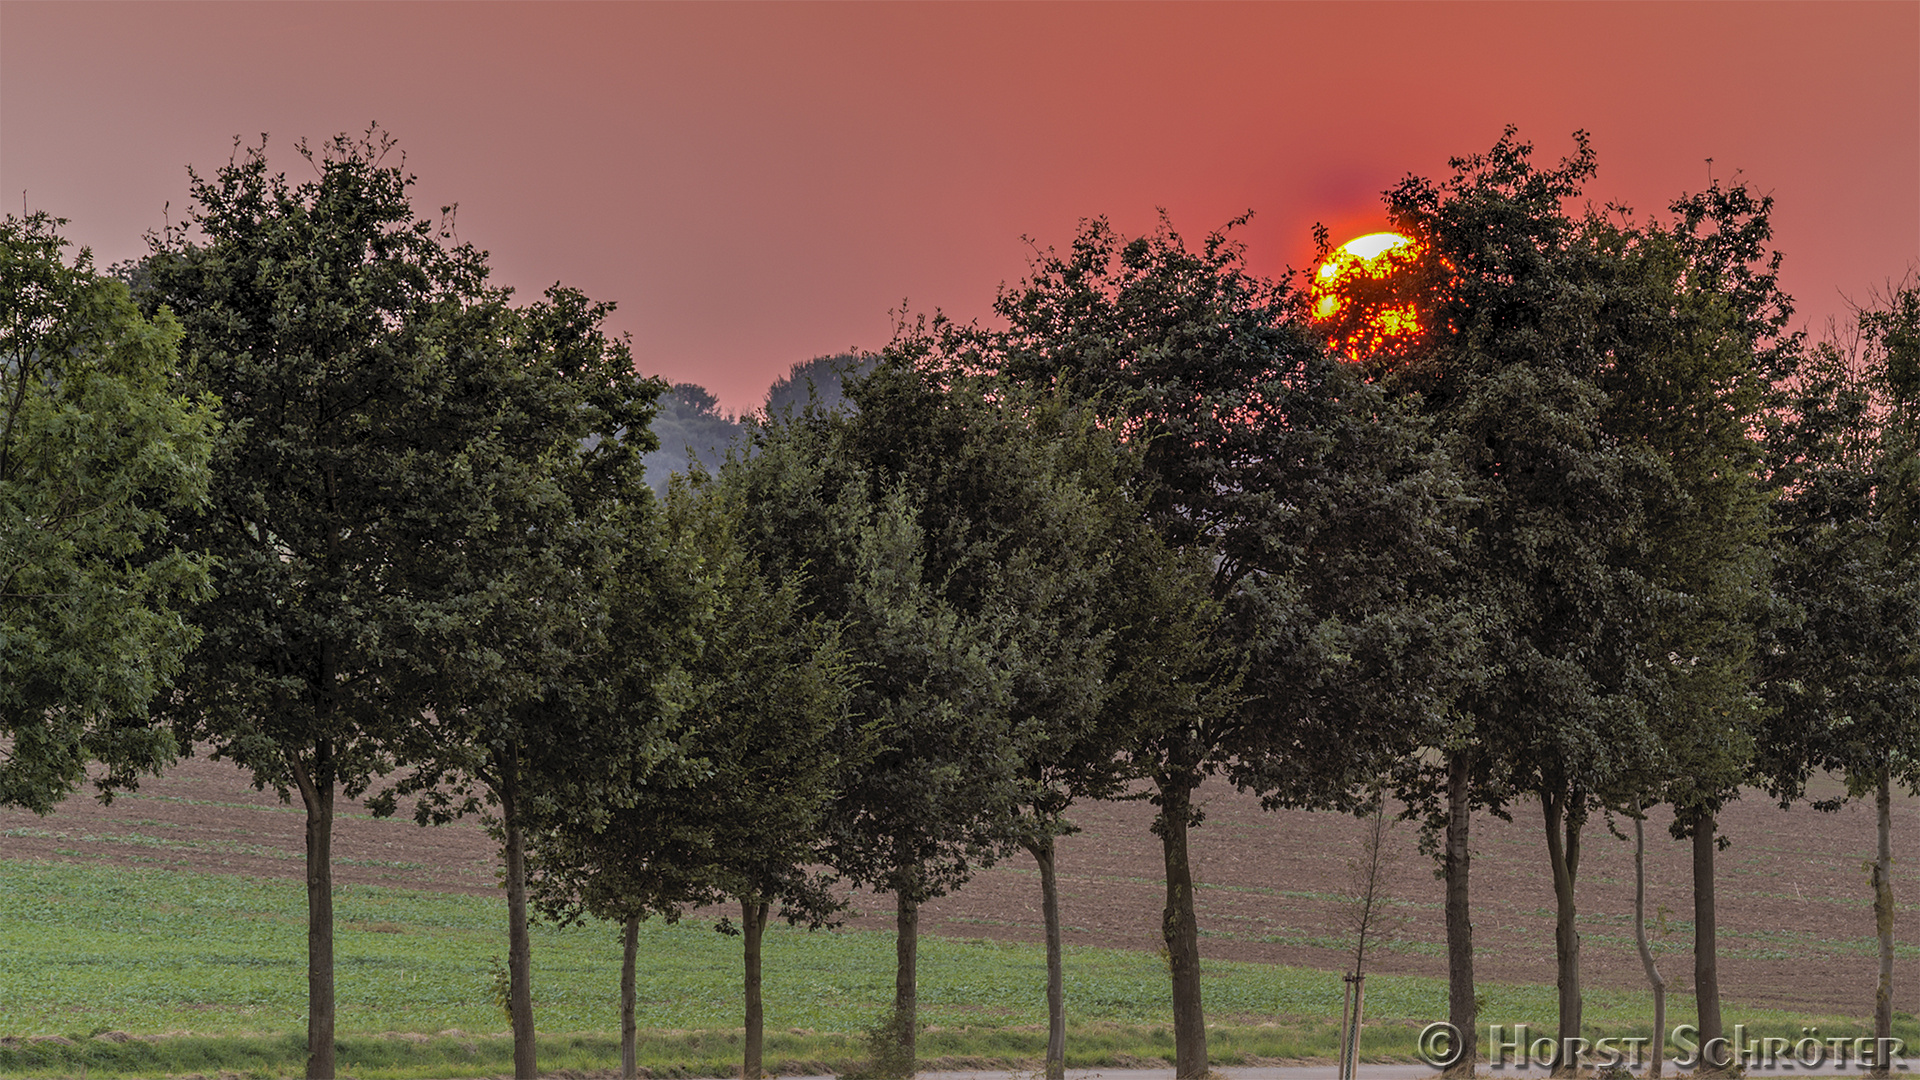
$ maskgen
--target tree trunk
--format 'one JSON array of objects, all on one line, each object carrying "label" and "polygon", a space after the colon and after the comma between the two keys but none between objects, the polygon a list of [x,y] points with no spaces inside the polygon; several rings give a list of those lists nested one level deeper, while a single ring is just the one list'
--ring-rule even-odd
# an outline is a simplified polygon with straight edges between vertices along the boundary
[{"label": "tree trunk", "polygon": [[744,998],[745,1002],[743,1080],[759,1080],[763,1076],[764,1020],[762,993],[762,943],[770,912],[770,903],[755,898],[743,897],[741,901],[744,957]]},{"label": "tree trunk", "polygon": [[1472,763],[1469,751],[1462,749],[1450,755],[1448,765],[1448,814],[1443,869],[1445,880],[1445,911],[1448,953],[1449,1019],[1460,1041],[1454,1063],[1445,1072],[1448,1077],[1473,1077],[1477,1064],[1477,1007],[1475,996],[1473,930],[1470,915],[1470,783]]},{"label": "tree trunk", "polygon": [[1064,1080],[1064,1054],[1065,1028],[1061,926],[1059,917],[1054,838],[1050,834],[1025,845],[1039,865],[1047,968],[1047,998],[1049,1021],[1044,1080]]},{"label": "tree trunk", "polygon": [[[1702,811],[1694,817],[1692,832],[1692,868],[1695,935],[1694,946],[1694,974],[1699,1046],[1705,1048],[1712,1040],[1724,1038],[1717,972],[1715,861],[1717,823],[1713,813]],[[1729,1053],[1723,1061],[1702,1060],[1698,1071],[1714,1072],[1726,1069],[1733,1059]]]},{"label": "tree trunk", "polygon": [[1888,1050],[1891,1039],[1894,902],[1891,880],[1891,789],[1889,768],[1883,764],[1877,778],[1877,856],[1872,869],[1872,883],[1875,895],[1874,907],[1879,951],[1879,978],[1876,992],[1875,1021],[1876,1049],[1872,1077],[1889,1076]]},{"label": "tree trunk", "polygon": [[1584,820],[1584,794],[1576,790],[1568,795],[1541,792],[1556,903],[1556,951],[1559,1017],[1558,1034],[1561,1053],[1557,1056],[1553,1075],[1566,1077],[1574,1074],[1578,1064],[1564,1051],[1576,1045],[1569,1040],[1580,1039],[1582,1015],[1579,937],[1575,923],[1576,908],[1574,887],[1577,878],[1580,833]]},{"label": "tree trunk", "polygon": [[1662,1075],[1665,1055],[1666,1009],[1666,982],[1657,969],[1646,934],[1645,912],[1644,816],[1636,816],[1634,820],[1635,834],[1635,940],[1639,956],[1652,990],[1654,1006],[1653,1051],[1648,1074],[1649,1080],[1658,1080]]},{"label": "tree trunk", "polygon": [[[509,950],[510,1012],[514,1046],[515,1080],[537,1080],[538,1074],[530,979],[530,944],[527,920],[527,900],[523,834],[510,779],[505,779],[500,794],[506,845],[505,854],[509,915]],[[503,768],[502,773],[510,776],[509,770]]]},{"label": "tree trunk", "polygon": [[1155,830],[1162,838],[1166,880],[1166,902],[1163,914],[1163,937],[1167,949],[1171,983],[1176,1057],[1175,1080],[1201,1080],[1209,1071],[1202,1003],[1195,908],[1189,858],[1188,831],[1191,812],[1191,792],[1198,779],[1189,772],[1157,779],[1162,802]]},{"label": "tree trunk", "polygon": [[635,915],[626,920],[623,935],[623,958],[621,978],[621,1044],[623,1080],[637,1080],[636,970],[640,919]]},{"label": "tree trunk", "polygon": [[907,889],[896,892],[896,993],[893,1019],[899,1054],[907,1076],[913,1075],[916,1058],[917,1010],[917,939],[918,905]]},{"label": "tree trunk", "polygon": [[298,755],[288,755],[306,813],[305,829],[308,924],[308,971],[309,1003],[307,1080],[331,1080],[335,1075],[335,997],[331,849],[335,786],[330,741],[322,739],[316,745],[311,770]]}]

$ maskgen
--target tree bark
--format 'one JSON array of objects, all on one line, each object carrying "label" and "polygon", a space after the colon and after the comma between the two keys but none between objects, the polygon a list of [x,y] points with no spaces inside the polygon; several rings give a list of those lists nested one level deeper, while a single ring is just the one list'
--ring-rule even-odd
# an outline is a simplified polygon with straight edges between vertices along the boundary
[{"label": "tree bark", "polygon": [[1160,814],[1154,826],[1162,839],[1166,880],[1166,900],[1163,916],[1163,936],[1168,954],[1173,1008],[1176,1080],[1202,1080],[1209,1070],[1201,992],[1196,916],[1189,856],[1188,830],[1191,813],[1191,792],[1198,779],[1187,771],[1157,780],[1161,797]]},{"label": "tree bark", "polygon": [[1473,1077],[1477,1066],[1477,1006],[1475,995],[1473,932],[1470,914],[1470,785],[1472,762],[1469,750],[1456,750],[1448,760],[1448,815],[1443,870],[1445,878],[1445,910],[1448,952],[1449,1020],[1461,1041],[1455,1063],[1446,1069],[1447,1078]]},{"label": "tree bark", "polygon": [[1064,1053],[1065,1029],[1061,923],[1059,916],[1054,837],[1048,835],[1025,845],[1039,865],[1047,968],[1047,998],[1049,1021],[1044,1080],[1064,1080]]},{"label": "tree bark", "polygon": [[[517,809],[512,780],[504,778],[500,794],[505,837],[505,854],[509,915],[509,970],[510,992],[509,1008],[514,1045],[515,1080],[537,1080],[538,1071],[530,980],[530,943],[527,921],[527,899],[523,832]],[[503,776],[510,777],[510,769],[502,769]]]},{"label": "tree bark", "polygon": [[1876,993],[1875,1018],[1876,1051],[1871,1076],[1886,1077],[1890,1074],[1886,1050],[1890,1047],[1892,1010],[1894,898],[1891,881],[1891,793],[1890,770],[1883,763],[1877,778],[1876,806],[1877,812],[1877,853],[1871,874],[1875,895],[1874,907],[1878,940],[1879,975]]},{"label": "tree bark", "polygon": [[908,1076],[913,1075],[916,1058],[917,1010],[917,939],[918,905],[908,890],[896,892],[896,993],[893,1019],[896,1026],[897,1045]]},{"label": "tree bark", "polygon": [[306,1073],[308,1080],[332,1080],[336,1073],[335,1036],[335,987],[331,855],[335,781],[330,741],[322,739],[316,745],[311,768],[297,755],[289,755],[293,774],[305,808],[306,875],[308,918],[308,982],[309,988],[308,1057]]},{"label": "tree bark", "polygon": [[1582,1028],[1582,998],[1580,976],[1580,941],[1575,922],[1576,909],[1574,888],[1578,871],[1580,831],[1584,821],[1584,795],[1576,790],[1569,795],[1541,792],[1556,902],[1556,953],[1559,1015],[1558,1032],[1562,1053],[1555,1059],[1554,1076],[1570,1076],[1576,1073],[1577,1062],[1568,1059],[1563,1049],[1576,1045],[1568,1040],[1579,1038]]},{"label": "tree bark", "polygon": [[759,1080],[763,1076],[764,1020],[762,993],[762,943],[770,912],[770,904],[766,901],[744,896],[741,900],[744,959],[744,1041],[743,1080]]},{"label": "tree bark", "polygon": [[1666,1008],[1666,982],[1657,969],[1646,933],[1645,906],[1644,816],[1636,816],[1634,820],[1635,834],[1635,940],[1639,956],[1652,990],[1654,1006],[1653,1053],[1647,1076],[1652,1080],[1658,1080],[1662,1075],[1665,1056]]},{"label": "tree bark", "polygon": [[[1692,865],[1695,936],[1694,943],[1694,976],[1699,1044],[1704,1048],[1724,1035],[1717,970],[1715,862],[1717,823],[1713,813],[1702,811],[1694,817],[1692,832]],[[1701,1068],[1708,1073],[1724,1070],[1732,1061],[1730,1053],[1723,1061],[1702,1060]]]},{"label": "tree bark", "polygon": [[637,1080],[636,967],[637,963],[639,918],[635,916],[626,919],[623,934],[623,958],[621,980],[621,1044],[623,1080]]}]

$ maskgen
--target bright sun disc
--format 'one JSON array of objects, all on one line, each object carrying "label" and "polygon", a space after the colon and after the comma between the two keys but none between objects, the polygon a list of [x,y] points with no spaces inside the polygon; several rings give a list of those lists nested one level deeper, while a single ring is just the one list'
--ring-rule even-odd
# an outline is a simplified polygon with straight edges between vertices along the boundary
[{"label": "bright sun disc", "polygon": [[[1422,325],[1412,304],[1379,302],[1377,285],[1405,267],[1416,249],[1411,239],[1393,232],[1379,232],[1355,238],[1335,249],[1314,273],[1311,287],[1312,315],[1315,320],[1334,323],[1330,327],[1343,350],[1356,359],[1372,356],[1419,333]],[[1359,310],[1342,310],[1358,304]]]}]

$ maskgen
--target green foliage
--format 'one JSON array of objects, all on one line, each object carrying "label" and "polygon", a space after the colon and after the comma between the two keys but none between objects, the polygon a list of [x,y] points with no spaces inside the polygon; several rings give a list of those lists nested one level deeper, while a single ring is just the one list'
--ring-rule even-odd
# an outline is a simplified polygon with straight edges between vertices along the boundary
[{"label": "green foliage", "polygon": [[[608,690],[625,672],[607,663],[609,583],[651,580],[623,558],[631,547],[649,551],[640,455],[654,447],[645,428],[658,387],[636,376],[625,342],[610,342],[598,329],[610,308],[558,286],[520,310],[487,284],[486,255],[415,214],[391,138],[375,130],[298,150],[316,176],[296,185],[268,171],[263,140],[205,179],[191,173],[194,207],[185,226],[166,230],[136,274],[146,305],[172,307],[186,328],[188,384],[220,401],[230,421],[215,451],[215,481],[206,511],[180,520],[182,537],[220,560],[219,595],[194,611],[203,636],[168,707],[180,733],[249,768],[260,786],[299,790],[307,810],[314,949],[310,1041],[315,1076],[333,1071],[329,837],[336,785],[356,795],[400,761],[412,765],[425,817],[478,807],[475,791],[439,777],[479,778],[513,830],[516,795],[594,805],[608,776],[654,750],[648,730],[600,723],[626,701]],[[519,1027],[531,1031],[524,1007],[524,948],[511,949]],[[585,742],[583,729],[617,735],[615,751]]]},{"label": "green foliage", "polygon": [[916,1070],[915,1056],[908,1048],[914,1046],[914,1040],[905,1037],[905,1029],[915,1023],[914,1018],[896,1008],[890,1008],[862,1034],[868,1059],[852,1070],[841,1074],[848,1080],[897,1080],[914,1077]]},{"label": "green foliage", "polygon": [[1920,783],[1920,526],[1920,345],[1920,290],[1907,284],[1859,316],[1857,334],[1816,344],[1795,374],[1787,403],[1769,433],[1769,462],[1776,491],[1778,546],[1773,585],[1791,606],[1791,614],[1771,626],[1764,657],[1765,693],[1780,712],[1762,736],[1763,780],[1783,802],[1800,797],[1811,774],[1827,770],[1846,776],[1852,796],[1866,793],[1883,777],[1911,788]]},{"label": "green foliage", "polygon": [[1106,639],[1091,623],[1092,604],[1111,562],[1103,525],[1112,515],[1100,502],[1086,440],[1095,434],[1048,403],[973,380],[938,376],[920,366],[932,342],[908,334],[874,373],[849,389],[857,409],[848,415],[813,411],[770,423],[756,433],[754,457],[737,462],[728,483],[738,484],[746,516],[742,537],[782,573],[805,568],[808,610],[843,620],[843,638],[862,676],[853,709],[878,725],[883,745],[871,766],[855,774],[836,814],[830,861],[841,872],[919,902],[964,882],[974,866],[1005,851],[1022,833],[1018,810],[1029,788],[1022,766],[1058,717],[1090,715],[1098,705]]},{"label": "green foliage", "polygon": [[[1162,571],[1125,574],[1129,587],[1150,591],[1200,585],[1200,597],[1139,596],[1127,625],[1161,637],[1164,649],[1142,652],[1136,678],[1155,680],[1148,666],[1173,664],[1187,669],[1174,683],[1205,688],[1181,704],[1149,694],[1136,703],[1161,714],[1142,750],[1183,782],[1222,769],[1281,804],[1344,801],[1355,781],[1391,758],[1414,723],[1444,703],[1457,630],[1427,588],[1449,566],[1454,488],[1443,454],[1424,437],[1421,420],[1331,357],[1305,328],[1300,296],[1246,272],[1243,251],[1225,232],[1210,234],[1196,251],[1165,225],[1152,236],[1124,239],[1098,219],[1084,227],[1067,254],[1043,254],[1022,286],[1002,294],[995,307],[1010,328],[950,347],[961,363],[977,363],[1025,384],[1054,388],[1106,416],[1141,459],[1140,519],[1157,533],[1164,554],[1134,545]],[[1172,634],[1144,616],[1161,609],[1200,634]]]},{"label": "green foliage", "polygon": [[[1207,1066],[1186,831],[1202,819],[1191,794],[1206,775],[1223,772],[1273,805],[1351,805],[1358,785],[1409,749],[1448,699],[1461,628],[1436,589],[1450,562],[1455,484],[1419,418],[1333,358],[1304,330],[1304,303],[1288,287],[1249,275],[1240,246],[1218,231],[1195,252],[1165,223],[1153,236],[1125,240],[1100,219],[1084,226],[1068,254],[1044,253],[1025,282],[996,301],[1006,332],[979,332],[941,326],[940,349],[949,371],[986,370],[1089,408],[1139,456],[1132,537],[1104,602],[1116,640],[1104,731],[1083,743],[1089,759],[1118,750],[1134,774],[1150,777],[1169,874],[1164,931],[1169,950],[1180,1076],[1200,1075]],[[1103,763],[1071,782],[1126,775]]]},{"label": "green foliage", "polygon": [[176,378],[179,324],[164,311],[143,319],[121,283],[96,275],[85,250],[69,265],[56,220],[38,213],[0,222],[0,520],[0,803],[45,813],[79,785],[90,759],[106,764],[103,790],[131,785],[139,772],[156,772],[175,752],[174,742],[148,722],[148,702],[165,693],[198,635],[181,611],[208,596],[209,558],[169,544],[168,517],[197,509],[207,497],[209,449],[217,428],[210,402],[190,396]]},{"label": "green foliage", "polygon": [[150,312],[170,307],[184,327],[185,383],[219,402],[228,421],[214,451],[214,480],[208,507],[179,521],[180,539],[218,559],[217,593],[192,613],[202,635],[169,710],[183,739],[203,741],[285,795],[304,774],[309,792],[359,791],[390,766],[389,742],[430,702],[405,676],[439,666],[427,632],[460,618],[475,590],[448,587],[436,567],[489,517],[485,473],[475,474],[473,449],[503,431],[497,402],[514,373],[486,340],[486,310],[500,300],[486,289],[484,255],[414,215],[408,196],[413,178],[386,161],[392,141],[370,135],[361,141],[339,136],[317,150],[299,146],[317,176],[296,185],[268,171],[264,146],[248,149],[207,179],[193,174],[189,221],[153,239],[152,255],[138,268],[139,300]]},{"label": "green foliage", "polygon": [[[1651,591],[1641,556],[1648,522],[1643,493],[1666,481],[1658,454],[1610,429],[1605,379],[1613,367],[1610,276],[1617,268],[1613,231],[1597,220],[1575,221],[1562,210],[1594,170],[1593,153],[1581,135],[1576,155],[1551,168],[1534,168],[1530,147],[1508,131],[1489,153],[1454,161],[1454,175],[1442,183],[1411,177],[1387,196],[1395,224],[1420,244],[1427,293],[1422,308],[1440,329],[1420,359],[1386,376],[1395,386],[1416,393],[1447,432],[1470,486],[1469,547],[1453,587],[1474,615],[1483,646],[1463,684],[1449,744],[1474,756],[1481,800],[1498,811],[1515,791],[1542,794],[1575,823],[1652,761],[1645,709],[1652,690],[1638,646]],[[1421,802],[1445,787],[1443,768],[1427,773],[1432,787],[1411,792]]]},{"label": "green foliage", "polygon": [[684,643],[661,682],[660,709],[678,756],[644,774],[635,771],[616,808],[600,819],[563,812],[544,821],[533,837],[530,878],[536,901],[549,913],[568,920],[587,912],[612,921],[662,914],[674,919],[688,906],[750,896],[773,900],[790,918],[818,925],[840,907],[818,870],[824,817],[847,775],[862,766],[872,751],[870,734],[847,708],[853,679],[836,625],[802,611],[803,576],[770,581],[735,535],[742,510],[735,491],[722,483],[690,484],[682,478],[669,493],[665,524],[673,577],[695,583],[679,627]]},{"label": "green foliage", "polygon": [[497,423],[461,462],[467,508],[477,515],[463,532],[436,537],[430,590],[461,600],[460,617],[421,627],[413,639],[436,660],[409,673],[409,684],[434,704],[398,737],[409,771],[385,798],[416,796],[415,815],[424,825],[497,807],[503,826],[564,811],[593,817],[624,799],[624,784],[674,751],[659,721],[655,684],[671,666],[689,584],[672,580],[660,521],[642,475],[643,456],[657,445],[646,428],[660,384],[635,374],[628,344],[601,329],[614,307],[556,285],[539,301],[514,310],[497,304],[476,312],[501,347],[493,360],[511,379],[490,392]]},{"label": "green foliage", "polygon": [[1621,439],[1647,447],[1661,463],[1663,476],[1644,491],[1647,527],[1636,554],[1652,592],[1649,626],[1639,637],[1653,685],[1648,718],[1660,751],[1644,795],[1674,805],[1678,836],[1709,823],[1749,776],[1755,734],[1765,712],[1754,686],[1755,628],[1769,610],[1767,496],[1761,480],[1760,440],[1773,382],[1799,347],[1798,336],[1784,332],[1791,305],[1776,285],[1780,253],[1769,249],[1771,198],[1757,198],[1741,183],[1724,188],[1716,182],[1707,191],[1674,201],[1672,224],[1606,226],[1590,222],[1608,276],[1601,281],[1612,296],[1600,334],[1612,360],[1600,383],[1609,397],[1608,428]]},{"label": "green foliage", "polygon": [[[1639,226],[1622,207],[1568,213],[1596,165],[1585,133],[1575,133],[1576,153],[1551,167],[1536,167],[1511,126],[1488,153],[1452,161],[1453,175],[1440,183],[1412,176],[1386,194],[1396,228],[1416,241],[1410,287],[1428,331],[1418,346],[1375,369],[1382,381],[1417,398],[1449,439],[1472,500],[1462,561],[1450,588],[1473,619],[1481,647],[1462,671],[1452,713],[1436,744],[1445,752],[1402,767],[1401,796],[1459,845],[1473,805],[1504,813],[1509,799],[1530,794],[1542,803],[1558,916],[1562,1036],[1579,1031],[1581,1000],[1574,907],[1583,827],[1592,813],[1665,801],[1676,806],[1676,834],[1710,828],[1721,803],[1738,794],[1762,708],[1750,685],[1755,620],[1766,609],[1764,505],[1755,442],[1769,385],[1796,344],[1783,330],[1790,308],[1775,283],[1779,254],[1768,250],[1770,203],[1737,184],[1675,201],[1673,224]],[[1455,934],[1456,1001],[1468,1001],[1471,946]],[[1465,930],[1463,903],[1450,898],[1450,929]],[[1443,860],[1447,873],[1464,872],[1458,845]]]},{"label": "green foliage", "polygon": [[[1769,384],[1796,345],[1783,329],[1790,309],[1774,283],[1779,257],[1768,249],[1770,203],[1737,184],[1675,201],[1672,223],[1639,225],[1621,208],[1571,217],[1564,208],[1595,168],[1584,134],[1573,158],[1539,169],[1510,129],[1489,153],[1455,161],[1455,174],[1440,184],[1413,178],[1387,194],[1397,225],[1419,239],[1422,303],[1436,329],[1416,354],[1382,377],[1414,393],[1450,432],[1470,480],[1472,549],[1457,585],[1479,623],[1486,646],[1460,705],[1452,745],[1476,756],[1479,801],[1498,810],[1515,790],[1563,793],[1570,817],[1596,806],[1671,801],[1684,828],[1738,791],[1760,710],[1750,687],[1754,624],[1765,601],[1764,500],[1755,441]],[[1418,802],[1434,797],[1442,778],[1429,774],[1433,787],[1411,791]]]}]

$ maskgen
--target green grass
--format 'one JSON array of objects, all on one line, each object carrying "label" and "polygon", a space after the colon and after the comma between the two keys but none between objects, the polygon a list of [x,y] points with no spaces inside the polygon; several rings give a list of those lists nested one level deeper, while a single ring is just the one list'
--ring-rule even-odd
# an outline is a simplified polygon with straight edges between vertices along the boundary
[{"label": "green grass", "polygon": [[[297,1075],[305,1058],[305,893],[297,881],[0,859],[0,1075],[142,1076],[228,1071],[243,1076]],[[345,885],[335,895],[338,1028],[344,1070],[355,1077],[478,1076],[510,1070],[510,1047],[492,989],[505,944],[504,904],[499,898]],[[811,1072],[845,1068],[860,1057],[861,1035],[892,999],[893,941],[883,932],[801,932],[777,925],[766,936],[768,1061]],[[1045,1020],[1043,955],[1035,945],[931,937],[920,944],[921,1056],[971,1066],[1031,1062],[1042,1053]],[[660,1075],[724,1075],[738,1066],[740,943],[702,924],[643,925],[638,991],[643,1063]],[[1279,1058],[1332,1058],[1342,990],[1338,974],[1260,964],[1209,962],[1203,968],[1212,1055],[1222,1063]],[[533,930],[534,986],[543,1068],[588,1070],[617,1066],[619,951],[615,927],[591,925]],[[1071,947],[1065,957],[1072,1065],[1107,1067],[1172,1056],[1165,963],[1154,953]],[[1380,975],[1368,978],[1367,1054],[1408,1060],[1419,1027],[1446,1014],[1444,980]],[[1551,986],[1488,985],[1482,1016],[1551,1032],[1557,1007]],[[1644,1033],[1649,1025],[1647,995],[1603,990],[1587,994],[1587,1027],[1596,1034]],[[1860,1028],[1840,1019],[1734,1008],[1728,1022],[1747,1022],[1755,1035],[1790,1034],[1816,1022],[1830,1035]],[[1690,999],[1676,998],[1669,1016],[1690,1017]]]}]

